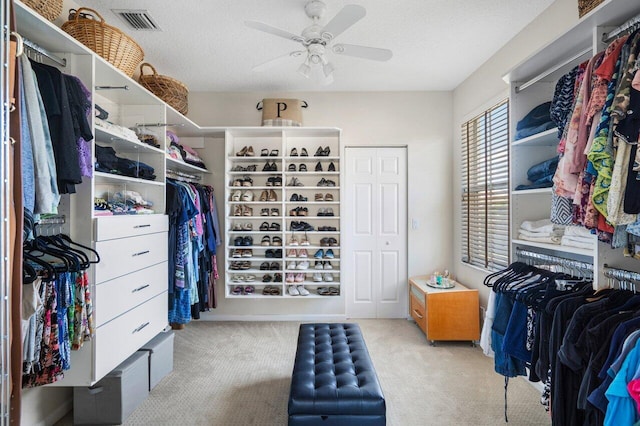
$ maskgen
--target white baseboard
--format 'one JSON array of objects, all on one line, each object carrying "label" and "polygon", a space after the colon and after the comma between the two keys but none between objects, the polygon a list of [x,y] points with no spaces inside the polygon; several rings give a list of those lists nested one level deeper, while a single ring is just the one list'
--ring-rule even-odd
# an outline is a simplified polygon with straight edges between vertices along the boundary
[{"label": "white baseboard", "polygon": [[73,404],[73,399],[70,399],[59,405],[48,415],[41,422],[37,423],[37,426],[46,426],[53,425],[63,418],[64,416],[72,410]]},{"label": "white baseboard", "polygon": [[312,321],[317,322],[327,322],[344,321],[347,319],[345,315],[285,315],[281,314],[271,315],[267,314],[247,315],[219,314],[201,313],[201,318],[194,321],[297,321],[308,322]]}]

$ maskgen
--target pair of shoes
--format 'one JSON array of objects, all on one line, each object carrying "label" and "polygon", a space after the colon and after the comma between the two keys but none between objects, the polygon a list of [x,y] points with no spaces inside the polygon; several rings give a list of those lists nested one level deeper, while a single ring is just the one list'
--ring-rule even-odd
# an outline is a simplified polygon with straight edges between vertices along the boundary
[{"label": "pair of shoes", "polygon": [[238,152],[236,152],[236,156],[247,156],[252,157],[256,155],[252,146],[245,146]]},{"label": "pair of shoes", "polygon": [[330,273],[326,273],[322,274],[322,273],[317,272],[313,274],[313,281],[316,282],[323,282],[321,281],[329,282],[333,282],[334,278],[332,274]]},{"label": "pair of shoes", "polygon": [[237,246],[252,246],[253,244],[253,238],[250,236],[239,236],[234,239],[234,245]]},{"label": "pair of shoes", "polygon": [[294,201],[305,202],[309,199],[301,194],[298,194],[294,193],[290,198],[290,201]]},{"label": "pair of shoes", "polygon": [[[242,223],[237,222],[239,223],[234,223],[233,227],[232,228],[233,231],[252,231],[253,229],[253,224],[248,222]],[[241,206],[237,206],[235,207],[239,207]],[[241,216],[241,213],[240,215],[237,216]]]},{"label": "pair of shoes", "polygon": [[[290,154],[290,156],[294,157],[298,156],[298,153],[296,148],[292,148]],[[308,156],[308,152],[307,152],[306,148],[303,147],[301,150],[300,156]]]},{"label": "pair of shoes", "polygon": [[308,216],[308,208],[306,207],[297,207],[295,208],[290,210],[290,216]]},{"label": "pair of shoes", "polygon": [[270,262],[272,263],[266,262],[262,262],[260,266],[260,270],[279,270],[280,268],[280,264],[277,262]]},{"label": "pair of shoes", "polygon": [[[280,295],[280,288],[279,288],[275,286],[265,286],[263,289],[262,294],[265,295]],[[274,282],[277,282],[275,278],[274,277]],[[280,280],[281,282],[281,278],[280,276]]]},{"label": "pair of shoes", "polygon": [[290,230],[293,231],[314,231],[315,228],[311,225],[306,222],[302,222],[292,221],[290,225]]},{"label": "pair of shoes", "polygon": [[290,181],[287,185],[288,186],[304,186],[299,180],[298,178],[294,177],[292,177]]},{"label": "pair of shoes", "polygon": [[262,231],[280,231],[280,224],[276,223],[271,223],[271,225],[267,222],[263,222],[260,226],[259,230]]},{"label": "pair of shoes", "polygon": [[253,257],[253,251],[250,249],[234,249],[232,252],[232,257],[235,258],[248,258]]},{"label": "pair of shoes", "polygon": [[272,250],[274,249],[268,249],[267,251],[266,249],[265,256],[267,258],[282,258],[282,249],[278,249]]},{"label": "pair of shoes", "polygon": [[272,209],[267,208],[263,208],[262,207],[260,216],[279,216],[279,209],[277,208],[270,208]]},{"label": "pair of shoes", "polygon": [[248,295],[252,294],[256,291],[255,290],[254,286],[250,285],[246,285],[248,286],[236,286],[231,292],[232,295]]},{"label": "pair of shoes", "polygon": [[338,246],[338,243],[336,239],[332,237],[330,238],[325,238],[327,237],[320,239],[320,245],[326,247],[330,246],[334,246],[334,247]]},{"label": "pair of shoes", "polygon": [[276,177],[268,177],[265,185],[268,186],[282,186],[282,177],[278,176],[274,176]]},{"label": "pair of shoes", "polygon": [[277,165],[275,162],[270,163],[267,161],[264,166],[262,170],[264,172],[276,171],[278,170]]},{"label": "pair of shoes", "polygon": [[278,149],[274,149],[270,151],[267,149],[265,148],[261,150],[261,154],[260,155],[264,157],[265,156],[278,156],[279,152],[279,150]]},{"label": "pair of shoes", "polygon": [[300,250],[293,249],[289,249],[287,253],[287,257],[298,258],[306,258],[308,257],[308,253],[306,249],[298,249]]},{"label": "pair of shoes", "polygon": [[318,249],[314,255],[314,258],[319,259],[325,258],[329,259],[333,259],[336,257],[335,256],[332,249],[328,249],[326,252],[322,249]]},{"label": "pair of shoes", "polygon": [[265,190],[261,193],[260,200],[261,201],[277,201],[277,195],[275,191],[271,190]]},{"label": "pair of shoes", "polygon": [[262,237],[261,244],[263,246],[272,246],[270,245],[277,246],[282,246],[282,241],[281,237],[277,236],[269,237],[271,236],[266,235]]},{"label": "pair of shoes", "polygon": [[320,208],[318,211],[317,216],[334,216],[334,213],[332,208]]},{"label": "pair of shoes", "polygon": [[230,269],[233,270],[246,270],[251,269],[251,262],[249,261],[232,261],[230,265]]},{"label": "pair of shoes", "polygon": [[[300,164],[298,167],[297,171],[302,172],[306,172],[307,171],[307,167],[306,164]],[[288,171],[293,172],[295,172],[296,170],[296,165],[294,164],[290,164],[288,167]]]},{"label": "pair of shoes", "polygon": [[231,201],[253,201],[254,197],[253,191],[249,190],[243,192],[239,190],[238,190],[233,193],[231,197]]},{"label": "pair of shoes", "polygon": [[267,283],[272,281],[273,277],[269,274],[264,274],[262,278],[262,282],[263,282]]},{"label": "pair of shoes", "polygon": [[326,296],[336,296],[340,294],[340,292],[339,288],[335,287],[318,287],[316,291],[319,295]]},{"label": "pair of shoes", "polygon": [[290,285],[288,289],[288,294],[292,296],[307,296],[309,295],[309,291],[302,285]]},{"label": "pair of shoes", "polygon": [[308,261],[304,260],[305,261],[300,261],[296,263],[295,261],[287,263],[287,269],[290,270],[308,270],[310,265]]},{"label": "pair of shoes", "polygon": [[326,226],[320,226],[318,229],[318,231],[331,232],[337,232],[337,228],[336,227]]},{"label": "pair of shoes", "polygon": [[317,184],[316,186],[321,187],[335,187],[336,185],[335,181],[331,180],[328,180],[324,178],[321,178],[321,179]]},{"label": "pair of shoes", "polygon": [[315,153],[316,158],[317,157],[320,156],[329,156],[330,154],[330,147],[328,146],[323,149],[322,147],[318,147]]},{"label": "pair of shoes", "polygon": [[232,276],[231,281],[232,282],[236,283],[245,282],[251,282],[255,281],[255,275],[250,274],[248,275],[236,275]]}]

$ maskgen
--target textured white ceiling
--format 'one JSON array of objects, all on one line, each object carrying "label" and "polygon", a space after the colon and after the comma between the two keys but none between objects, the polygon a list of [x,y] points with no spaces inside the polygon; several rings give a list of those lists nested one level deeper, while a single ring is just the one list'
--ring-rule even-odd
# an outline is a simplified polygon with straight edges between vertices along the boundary
[{"label": "textured white ceiling", "polygon": [[[253,66],[299,48],[297,43],[246,27],[244,20],[256,20],[298,34],[312,22],[303,11],[306,0],[113,0],[81,0],[84,6],[96,9],[109,24],[119,27],[134,38],[145,50],[145,60],[153,64],[160,74],[169,75],[184,82],[191,91],[370,91],[449,90],[454,88],[554,1],[546,0],[325,0],[328,9],[322,23],[328,22],[345,4],[356,3],[366,7],[367,15],[337,38],[337,42],[387,48],[393,51],[394,57],[388,62],[378,62],[328,53],[335,68],[335,82],[326,87],[295,72],[302,60],[298,58],[263,73],[251,72]],[[147,9],[161,29],[161,33],[130,30],[110,9]]]}]

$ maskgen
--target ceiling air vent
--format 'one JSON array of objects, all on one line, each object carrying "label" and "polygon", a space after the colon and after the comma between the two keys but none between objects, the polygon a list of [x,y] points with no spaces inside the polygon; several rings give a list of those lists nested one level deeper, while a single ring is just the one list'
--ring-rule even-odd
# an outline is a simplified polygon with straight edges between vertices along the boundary
[{"label": "ceiling air vent", "polygon": [[156,23],[147,10],[132,10],[112,9],[113,13],[118,16],[134,30],[147,31],[161,31],[160,27]]}]

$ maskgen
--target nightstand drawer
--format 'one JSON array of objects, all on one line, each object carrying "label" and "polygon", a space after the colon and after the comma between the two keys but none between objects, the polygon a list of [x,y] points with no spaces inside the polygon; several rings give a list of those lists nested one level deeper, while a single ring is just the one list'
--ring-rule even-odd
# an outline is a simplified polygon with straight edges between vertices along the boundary
[{"label": "nightstand drawer", "polygon": [[95,266],[95,273],[96,283],[101,283],[168,260],[168,237],[166,232],[153,234],[98,242],[94,245],[101,257],[101,261]]},{"label": "nightstand drawer", "polygon": [[414,295],[415,294],[411,293],[410,300],[410,312],[411,316],[422,330],[426,333],[426,329],[427,329],[426,325],[427,317],[425,308]]},{"label": "nightstand drawer", "polygon": [[126,216],[104,217],[95,219],[95,241],[102,241],[136,236],[168,231],[168,217],[165,215],[141,215],[137,216]]}]

